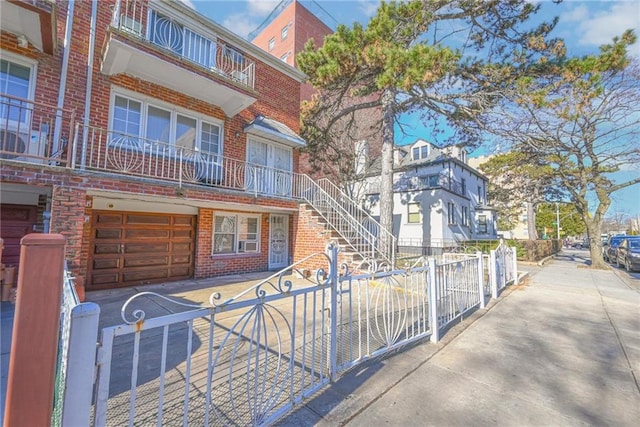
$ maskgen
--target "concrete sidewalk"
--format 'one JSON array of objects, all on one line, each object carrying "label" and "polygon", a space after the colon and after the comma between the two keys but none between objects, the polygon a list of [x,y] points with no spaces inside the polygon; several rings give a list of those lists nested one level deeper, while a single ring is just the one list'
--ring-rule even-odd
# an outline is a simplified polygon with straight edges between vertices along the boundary
[{"label": "concrete sidewalk", "polygon": [[423,426],[502,425],[510,426],[551,425],[597,425],[636,426],[640,417],[640,287],[630,288],[610,270],[598,271],[587,269],[585,259],[567,252],[534,272],[524,284],[508,289],[499,300],[448,332],[438,345],[424,343],[385,359],[373,361],[352,371],[308,401],[306,405],[278,423],[283,426],[326,425],[374,426],[381,425]]}]

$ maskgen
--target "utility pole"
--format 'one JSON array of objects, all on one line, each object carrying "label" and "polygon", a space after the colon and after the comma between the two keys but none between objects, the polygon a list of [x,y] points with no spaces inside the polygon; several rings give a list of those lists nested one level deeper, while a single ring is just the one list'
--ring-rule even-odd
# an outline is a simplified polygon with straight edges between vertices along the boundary
[{"label": "utility pole", "polygon": [[560,221],[559,210],[559,206],[557,202],[555,203],[556,207],[556,216],[557,234],[557,240],[560,240]]}]

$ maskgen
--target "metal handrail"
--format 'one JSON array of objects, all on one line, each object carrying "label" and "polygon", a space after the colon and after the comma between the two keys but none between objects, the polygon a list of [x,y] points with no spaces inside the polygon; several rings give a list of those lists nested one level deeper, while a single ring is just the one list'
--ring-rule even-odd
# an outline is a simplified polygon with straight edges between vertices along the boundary
[{"label": "metal handrail", "polygon": [[378,236],[385,235],[385,239],[380,239],[387,242],[388,248],[379,248],[384,259],[394,265],[393,262],[395,259],[395,249],[397,245],[397,237],[392,234],[392,232],[382,227],[382,225],[366,211],[358,206],[352,198],[327,178],[321,178],[318,182],[321,187],[329,187],[326,190],[334,199],[341,201],[340,205],[355,222],[359,224],[367,224],[375,228]]}]

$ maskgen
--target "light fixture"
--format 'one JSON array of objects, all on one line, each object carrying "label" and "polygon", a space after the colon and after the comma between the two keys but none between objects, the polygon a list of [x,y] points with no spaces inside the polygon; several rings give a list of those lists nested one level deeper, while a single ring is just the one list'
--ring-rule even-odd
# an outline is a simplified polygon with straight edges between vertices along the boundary
[{"label": "light fixture", "polygon": [[238,131],[236,131],[234,135],[235,135],[235,138],[239,138],[240,136],[240,132]]},{"label": "light fixture", "polygon": [[17,42],[19,47],[24,48],[28,47],[28,41],[25,35],[18,35],[17,38]]}]

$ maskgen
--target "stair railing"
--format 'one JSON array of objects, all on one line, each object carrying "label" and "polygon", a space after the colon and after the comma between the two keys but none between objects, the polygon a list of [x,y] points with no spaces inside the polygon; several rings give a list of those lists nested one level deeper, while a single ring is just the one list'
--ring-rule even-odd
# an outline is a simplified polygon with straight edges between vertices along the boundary
[{"label": "stair railing", "polygon": [[299,175],[298,190],[298,196],[310,204],[349,245],[365,259],[384,261],[392,265],[395,259],[395,237],[381,226],[375,219],[358,207],[352,199],[327,179],[321,179],[316,182],[306,175]]}]

